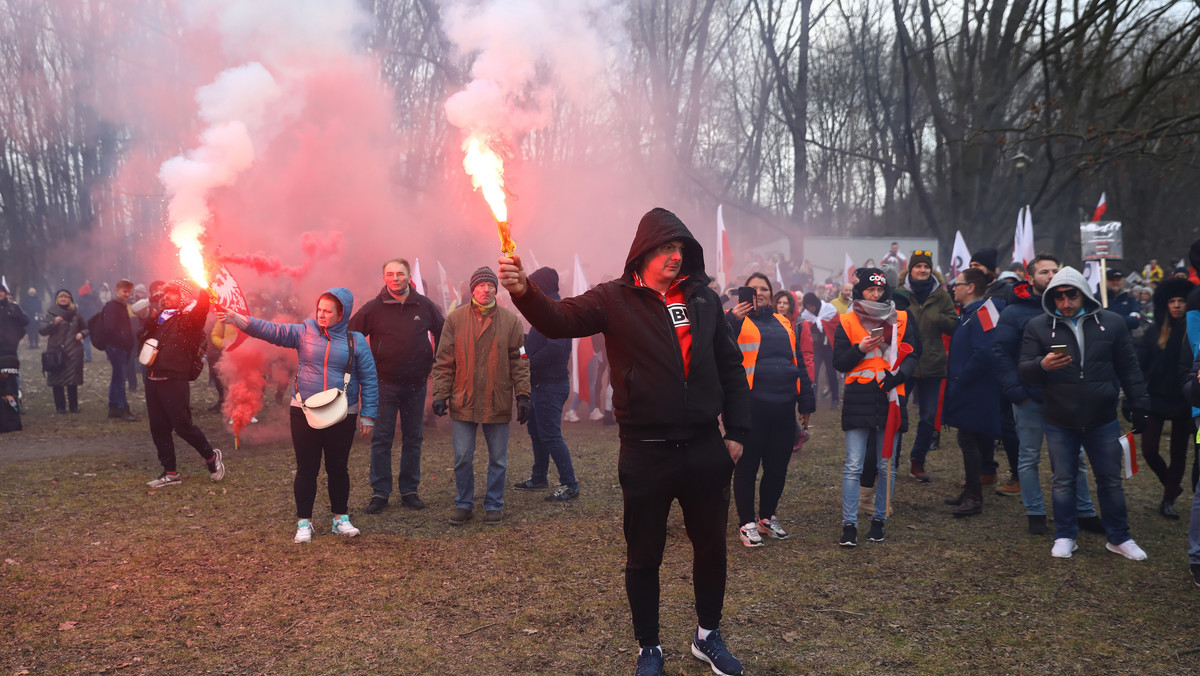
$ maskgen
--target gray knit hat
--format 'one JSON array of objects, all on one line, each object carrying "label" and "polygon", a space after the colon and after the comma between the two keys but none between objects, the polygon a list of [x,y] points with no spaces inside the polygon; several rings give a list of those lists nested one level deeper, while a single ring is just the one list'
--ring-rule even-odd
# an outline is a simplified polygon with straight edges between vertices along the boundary
[{"label": "gray knit hat", "polygon": [[470,280],[470,288],[472,292],[476,286],[482,283],[489,282],[498,288],[499,284],[496,272],[485,266],[479,268],[472,273]]}]

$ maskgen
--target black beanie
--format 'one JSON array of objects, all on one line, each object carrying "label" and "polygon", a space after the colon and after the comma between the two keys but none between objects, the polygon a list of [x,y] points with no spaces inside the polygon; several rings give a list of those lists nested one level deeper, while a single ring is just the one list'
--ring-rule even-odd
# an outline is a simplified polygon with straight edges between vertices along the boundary
[{"label": "black beanie", "polygon": [[802,308],[813,306],[820,308],[821,302],[819,298],[812,292],[808,292],[803,295],[801,303]]},{"label": "black beanie", "polygon": [[998,251],[994,248],[984,248],[974,253],[970,259],[970,263],[979,263],[985,267],[990,272],[994,272],[997,268]]},{"label": "black beanie", "polygon": [[532,282],[546,295],[554,295],[559,293],[559,275],[555,269],[548,267],[541,267],[527,277]]},{"label": "black beanie", "polygon": [[858,277],[858,281],[854,287],[853,297],[856,299],[862,299],[864,290],[868,288],[877,286],[883,288],[886,292],[889,287],[887,282],[887,278],[882,270],[875,268],[859,268],[854,272]]},{"label": "black beanie", "polygon": [[470,289],[473,293],[474,288],[480,284],[487,282],[491,282],[494,286],[499,287],[497,273],[485,266],[479,268],[472,273],[470,280]]}]

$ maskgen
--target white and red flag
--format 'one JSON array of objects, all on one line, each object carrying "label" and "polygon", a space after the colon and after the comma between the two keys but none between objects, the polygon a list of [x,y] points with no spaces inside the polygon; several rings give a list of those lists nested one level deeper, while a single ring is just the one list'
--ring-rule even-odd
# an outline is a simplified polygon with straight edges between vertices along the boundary
[{"label": "white and red flag", "polygon": [[1012,257],[1013,262],[1021,262],[1024,267],[1036,256],[1035,250],[1031,209],[1028,205],[1020,210],[1014,236],[1014,245]]},{"label": "white and red flag", "polygon": [[414,258],[411,282],[414,286],[413,287],[422,295],[428,296],[428,292],[423,281],[420,269],[419,258]]},{"label": "white and red flag", "polygon": [[[243,315],[249,314],[248,305],[244,295],[237,282],[225,266],[221,265],[217,273],[213,276],[209,289],[215,294],[217,305]],[[222,348],[227,351],[232,350],[245,341],[245,334],[237,330],[235,340]]]},{"label": "white and red flag", "polygon": [[1137,454],[1135,436],[1133,433],[1129,433],[1119,438],[1119,443],[1122,450],[1122,460],[1123,478],[1128,479],[1138,472],[1136,456]]},{"label": "white and red flag", "polygon": [[976,314],[983,329],[986,332],[993,330],[998,323],[999,317],[999,312],[991,298],[988,298],[981,306]]},{"label": "white and red flag", "polygon": [[1094,212],[1092,220],[1095,221],[1100,221],[1106,212],[1106,194],[1102,192],[1097,206]]},{"label": "white and red flag", "polygon": [[730,274],[732,273],[733,261],[732,251],[723,221],[723,208],[719,204],[717,214],[717,269],[716,278],[719,286],[722,291],[728,287]]},{"label": "white and red flag", "polygon": [[853,284],[857,281],[854,275],[856,269],[853,262],[848,253],[845,253],[844,264],[844,283],[848,283]]},{"label": "white and red flag", "polygon": [[[571,389],[583,400],[593,407],[599,406],[601,402],[591,403],[591,389],[588,374],[588,366],[593,354],[591,336],[572,339],[572,346],[570,366],[571,376]],[[578,296],[588,291],[588,285],[577,253],[574,260],[574,267],[572,291],[572,296]]]},{"label": "white and red flag", "polygon": [[449,278],[447,273],[438,259],[437,264],[441,282],[440,287],[443,312],[450,307],[451,303],[458,300],[458,293]]}]

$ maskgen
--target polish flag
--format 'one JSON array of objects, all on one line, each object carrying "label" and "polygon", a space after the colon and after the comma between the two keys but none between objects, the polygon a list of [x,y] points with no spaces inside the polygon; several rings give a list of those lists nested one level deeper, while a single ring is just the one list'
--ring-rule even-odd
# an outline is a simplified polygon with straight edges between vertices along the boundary
[{"label": "polish flag", "polygon": [[1100,221],[1106,211],[1106,194],[1102,192],[1097,206],[1092,219],[1094,221]]},{"label": "polish flag", "polygon": [[[573,339],[570,361],[571,381],[571,389],[583,400],[591,404],[591,390],[588,375],[588,366],[593,354],[591,336]],[[578,255],[575,254],[574,265],[572,296],[578,296],[588,291],[588,286]]]},{"label": "polish flag", "polygon": [[780,266],[777,261],[775,265],[776,270],[775,271],[780,290],[785,290],[786,288]]},{"label": "polish flag", "polygon": [[854,275],[856,269],[848,253],[845,253],[844,266],[845,273],[844,274],[844,283],[849,283],[853,284],[857,282]]},{"label": "polish flag", "polygon": [[419,258],[414,258],[413,268],[411,281],[418,293],[422,295],[428,296],[428,294],[421,275],[419,262]]},{"label": "polish flag", "polygon": [[1135,437],[1132,432],[1121,437],[1119,441],[1122,451],[1122,465],[1124,478],[1128,479],[1138,472],[1136,456],[1137,454]]},{"label": "polish flag", "polygon": [[977,312],[980,323],[985,332],[993,330],[998,323],[999,317],[999,312],[994,304],[992,299],[988,298],[982,305]]},{"label": "polish flag", "polygon": [[719,205],[717,215],[717,271],[716,278],[722,291],[727,288],[733,265],[732,251],[723,221],[722,205]]},{"label": "polish flag", "polygon": [[449,278],[447,273],[439,260],[437,266],[441,281],[441,287],[442,305],[443,311],[453,303],[459,300],[459,295]]},{"label": "polish flag", "polygon": [[960,231],[956,231],[952,254],[952,258],[949,271],[949,278],[954,279],[963,270],[969,267],[969,263],[971,254]]}]

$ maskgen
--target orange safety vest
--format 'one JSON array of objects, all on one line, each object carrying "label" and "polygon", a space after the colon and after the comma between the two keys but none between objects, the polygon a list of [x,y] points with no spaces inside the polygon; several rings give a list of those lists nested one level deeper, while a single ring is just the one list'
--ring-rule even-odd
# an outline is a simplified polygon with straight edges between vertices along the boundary
[{"label": "orange safety vest", "polygon": [[[885,374],[890,372],[890,365],[887,360],[887,354],[883,351],[882,347],[878,347],[870,353],[866,354],[853,371],[846,373],[845,380],[846,384],[857,382],[864,383],[882,380]],[[869,337],[869,332],[863,327],[855,313],[852,311],[838,315],[843,329],[850,341],[855,346],[865,338]],[[907,313],[898,311],[897,314],[895,342],[903,341],[907,320]],[[905,396],[904,384],[896,387],[897,395]]]},{"label": "orange safety vest", "polygon": [[[745,370],[750,389],[753,389],[753,385],[756,363],[761,341],[761,333],[755,324],[747,318],[743,320],[741,330],[737,338],[737,342],[742,354],[742,363]],[[785,328],[789,337],[791,349],[791,360],[794,365],[799,366],[795,356],[796,348],[796,337],[794,331],[787,318],[777,313],[772,314]],[[799,394],[801,387],[799,379],[797,379],[797,394]]]}]

